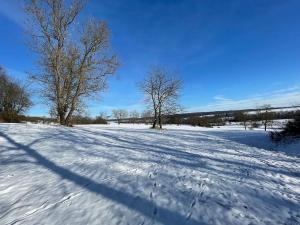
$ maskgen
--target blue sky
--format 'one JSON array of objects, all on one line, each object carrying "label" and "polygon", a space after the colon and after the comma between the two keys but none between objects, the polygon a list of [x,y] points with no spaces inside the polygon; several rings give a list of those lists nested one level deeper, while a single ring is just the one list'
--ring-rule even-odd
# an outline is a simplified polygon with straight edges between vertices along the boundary
[{"label": "blue sky", "polygon": [[[300,0],[230,0],[226,1],[220,0],[180,0],[90,0],[80,18],[86,18],[91,16],[107,21],[111,31],[111,44],[114,51],[118,54],[121,65],[115,76],[109,79],[109,89],[96,101],[88,102],[90,115],[95,115],[101,111],[109,112],[114,108],[122,108],[140,111],[144,110],[143,97],[135,85],[144,77],[151,66],[156,65],[162,65],[169,69],[177,72],[184,81],[184,85],[180,102],[187,112],[235,109],[253,107],[268,103],[274,106],[282,106],[300,104]],[[16,77],[24,80],[25,73],[36,69],[36,62],[37,58],[26,46],[26,36],[24,22],[24,15],[22,11],[20,0],[0,0],[0,64]],[[33,115],[46,115],[48,111],[38,96],[38,93],[34,93],[35,106],[27,113]]]}]

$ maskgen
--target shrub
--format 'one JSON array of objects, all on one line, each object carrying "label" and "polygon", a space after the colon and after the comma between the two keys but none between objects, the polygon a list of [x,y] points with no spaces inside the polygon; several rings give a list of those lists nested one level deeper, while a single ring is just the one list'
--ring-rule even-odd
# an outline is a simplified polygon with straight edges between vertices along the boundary
[{"label": "shrub", "polygon": [[211,127],[211,125],[208,118],[204,117],[198,117],[194,116],[194,117],[189,118],[187,122],[189,122],[187,123],[193,126],[209,127]]},{"label": "shrub", "polygon": [[251,128],[259,128],[260,126],[260,124],[259,123],[255,121],[256,122],[252,122],[251,124]]},{"label": "shrub", "polygon": [[294,138],[300,138],[300,111],[295,112],[295,116],[293,121],[289,121],[281,132],[271,132],[270,136],[273,141],[280,141],[289,137]]},{"label": "shrub", "polygon": [[101,117],[100,116],[95,118],[94,120],[93,118],[86,116],[74,116],[72,119],[72,124],[107,124],[107,121]]},{"label": "shrub", "polygon": [[1,119],[5,122],[20,122],[20,120],[19,115],[25,112],[32,104],[30,97],[29,91],[24,87],[26,86],[21,86],[19,82],[14,80],[10,77],[7,74],[0,66],[0,109]]},{"label": "shrub", "polygon": [[107,124],[107,121],[100,116],[96,117],[96,119],[94,121],[95,124]]}]

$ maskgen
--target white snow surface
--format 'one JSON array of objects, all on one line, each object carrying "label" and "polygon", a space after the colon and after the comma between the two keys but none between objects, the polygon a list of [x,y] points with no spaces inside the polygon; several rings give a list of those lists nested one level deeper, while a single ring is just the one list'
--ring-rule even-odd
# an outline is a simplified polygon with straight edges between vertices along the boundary
[{"label": "white snow surface", "polygon": [[59,126],[24,124],[0,124],[0,224],[34,224],[81,225],[90,224],[113,225],[117,224],[146,225],[162,224],[166,225],[211,224],[277,224],[295,225],[300,223],[300,143],[276,146],[272,144],[264,131],[244,131],[238,128],[198,128],[186,126],[168,126],[163,130],[153,130],[145,125],[93,125],[68,128]]}]

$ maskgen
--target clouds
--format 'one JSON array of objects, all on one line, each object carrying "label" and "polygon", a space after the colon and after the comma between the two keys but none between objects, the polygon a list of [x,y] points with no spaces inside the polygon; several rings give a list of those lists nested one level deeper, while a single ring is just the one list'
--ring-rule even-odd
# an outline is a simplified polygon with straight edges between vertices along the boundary
[{"label": "clouds", "polygon": [[268,93],[258,94],[247,98],[239,99],[238,97],[233,99],[227,98],[221,95],[215,96],[213,102],[207,105],[196,107],[188,108],[187,110],[188,112],[205,111],[212,111],[227,110],[238,109],[257,108],[257,107],[265,104],[269,104],[275,107],[278,106],[287,106],[300,105],[300,85],[294,85],[296,86],[289,87],[285,89],[279,89]]}]

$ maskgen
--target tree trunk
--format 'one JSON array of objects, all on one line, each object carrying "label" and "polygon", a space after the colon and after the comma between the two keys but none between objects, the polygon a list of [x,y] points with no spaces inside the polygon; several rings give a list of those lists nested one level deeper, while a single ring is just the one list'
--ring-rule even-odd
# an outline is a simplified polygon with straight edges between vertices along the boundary
[{"label": "tree trunk", "polygon": [[156,126],[157,120],[155,116],[153,123],[152,128],[156,128]]},{"label": "tree trunk", "polygon": [[66,117],[64,124],[66,126],[71,126],[71,117]]},{"label": "tree trunk", "polygon": [[73,114],[75,110],[75,107],[72,107],[65,119],[65,124],[63,125],[67,126],[71,126],[72,125],[71,122]]},{"label": "tree trunk", "polygon": [[266,132],[267,128],[267,123],[265,123],[264,125],[264,129]]},{"label": "tree trunk", "polygon": [[162,122],[161,113],[161,109],[159,109],[159,126],[161,130],[162,128]]},{"label": "tree trunk", "polygon": [[155,110],[154,117],[152,128],[156,128],[157,120],[157,113]]},{"label": "tree trunk", "polygon": [[59,114],[59,121],[60,125],[66,125],[65,122],[66,122],[65,119],[66,121],[65,114],[65,113],[60,111],[58,114]]}]

